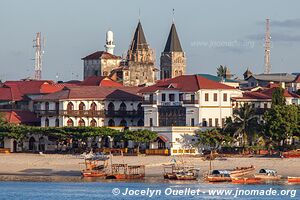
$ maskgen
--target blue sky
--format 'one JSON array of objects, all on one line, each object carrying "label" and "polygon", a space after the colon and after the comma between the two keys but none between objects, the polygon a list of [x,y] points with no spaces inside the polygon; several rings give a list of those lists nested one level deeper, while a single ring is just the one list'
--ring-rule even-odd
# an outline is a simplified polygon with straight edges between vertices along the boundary
[{"label": "blue sky", "polygon": [[172,9],[175,8],[175,21],[180,40],[187,57],[187,73],[208,73],[215,74],[217,65],[227,65],[233,73],[239,76],[248,68],[256,73],[263,73],[263,66],[264,50],[263,43],[265,27],[264,22],[266,18],[271,18],[271,29],[272,43],[271,56],[272,72],[299,72],[300,58],[300,1],[294,0],[285,1],[275,0],[253,0],[249,1],[233,0],[220,1],[214,0],[207,1],[197,0],[153,0],[149,1],[143,0],[55,0],[0,0],[0,79],[5,80],[11,79],[15,80],[33,75],[34,69],[32,41],[36,33],[40,31],[46,38],[46,44],[43,68],[43,79],[55,79],[57,73],[60,80],[81,79],[83,72],[83,66],[81,58],[97,50],[104,50],[105,32],[110,28],[114,33],[116,46],[115,54],[120,55],[126,52],[138,21],[139,9],[141,10],[141,20],[147,40],[151,47],[155,49],[157,60],[156,65],[159,66],[159,56],[164,47],[172,20]]}]

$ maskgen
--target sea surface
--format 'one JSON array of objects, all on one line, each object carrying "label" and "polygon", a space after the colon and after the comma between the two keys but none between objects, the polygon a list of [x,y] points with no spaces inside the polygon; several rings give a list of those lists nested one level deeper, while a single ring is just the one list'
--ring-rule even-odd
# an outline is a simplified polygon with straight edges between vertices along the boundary
[{"label": "sea surface", "polygon": [[[212,184],[197,182],[187,184],[186,182],[177,183],[121,182],[38,182],[0,182],[0,199],[3,200],[58,200],[103,200],[117,199],[121,200],[132,199],[136,200],[159,199],[165,200],[170,199],[239,199],[282,199],[300,199],[300,185],[276,184],[252,185],[220,184]],[[245,195],[240,195],[236,196],[236,193],[243,191]],[[219,191],[219,195],[213,194],[213,191]],[[224,195],[224,191],[229,192]],[[256,192],[259,191],[259,196]]]}]

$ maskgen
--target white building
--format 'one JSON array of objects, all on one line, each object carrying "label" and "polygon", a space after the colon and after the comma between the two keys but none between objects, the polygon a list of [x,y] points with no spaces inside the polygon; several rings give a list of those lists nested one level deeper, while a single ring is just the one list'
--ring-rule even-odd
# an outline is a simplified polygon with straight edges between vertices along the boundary
[{"label": "white building", "polygon": [[144,111],[144,116],[145,126],[183,126],[222,127],[225,121],[226,117],[232,116],[232,105],[231,98],[242,96],[242,92],[235,88],[210,80],[199,75],[184,75],[171,79],[161,80],[156,84],[143,89],[140,91],[143,95],[144,99],[143,103]]},{"label": "white building", "polygon": [[72,87],[68,87],[61,91],[46,95],[36,100],[40,103],[40,109],[38,112],[41,117],[41,126],[45,127],[50,126],[130,126],[143,126],[143,110],[141,105],[142,97],[136,94],[140,88],[132,87],[110,87],[88,86],[76,86]]}]

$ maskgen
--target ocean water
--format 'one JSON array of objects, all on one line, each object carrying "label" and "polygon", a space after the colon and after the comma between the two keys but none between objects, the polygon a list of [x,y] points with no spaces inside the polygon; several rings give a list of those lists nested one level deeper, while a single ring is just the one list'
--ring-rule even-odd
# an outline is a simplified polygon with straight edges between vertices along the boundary
[{"label": "ocean water", "polygon": [[[159,199],[165,200],[170,199],[238,199],[282,199],[300,199],[300,185],[290,185],[284,184],[250,185],[222,184],[211,184],[196,182],[191,184],[181,183],[156,183],[134,182],[66,182],[68,183],[60,182],[0,182],[0,199],[3,200],[58,200],[104,200],[117,199],[121,200],[132,199],[136,200]],[[243,195],[237,195],[235,194],[242,191]],[[213,191],[219,191],[219,194],[213,193]],[[225,191],[229,192],[226,194],[223,192]]]}]

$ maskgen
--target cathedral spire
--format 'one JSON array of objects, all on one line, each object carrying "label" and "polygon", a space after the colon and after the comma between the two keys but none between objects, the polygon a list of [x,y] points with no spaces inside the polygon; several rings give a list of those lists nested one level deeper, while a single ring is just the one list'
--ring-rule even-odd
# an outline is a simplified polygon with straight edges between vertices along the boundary
[{"label": "cathedral spire", "polygon": [[140,19],[139,21],[134,34],[130,47],[130,50],[134,52],[135,51],[145,49],[147,50],[148,48],[148,44],[147,44],[143,29],[141,24]]},{"label": "cathedral spire", "polygon": [[166,44],[164,51],[165,52],[183,52],[182,49],[179,39],[174,22],[173,21],[170,31]]}]

